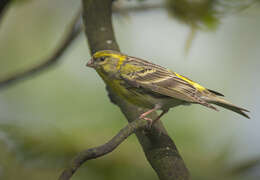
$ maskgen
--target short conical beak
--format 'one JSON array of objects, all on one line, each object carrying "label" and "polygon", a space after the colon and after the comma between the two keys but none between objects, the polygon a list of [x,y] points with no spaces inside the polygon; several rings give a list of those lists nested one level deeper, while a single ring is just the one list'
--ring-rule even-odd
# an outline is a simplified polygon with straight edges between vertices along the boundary
[{"label": "short conical beak", "polygon": [[93,64],[93,59],[91,58],[86,65],[88,67],[94,68],[92,67],[94,67]]}]

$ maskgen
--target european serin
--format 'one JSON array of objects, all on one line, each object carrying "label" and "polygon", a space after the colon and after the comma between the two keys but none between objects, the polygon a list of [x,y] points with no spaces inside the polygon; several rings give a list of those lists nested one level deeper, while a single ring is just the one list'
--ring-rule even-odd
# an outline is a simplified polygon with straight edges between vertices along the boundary
[{"label": "european serin", "polygon": [[[199,104],[218,111],[212,104],[218,105],[242,115],[247,118],[250,117],[244,112],[250,112],[243,108],[236,106],[221,98],[222,94],[212,90],[207,89],[193,81],[168,69],[141,59],[129,56],[116,51],[108,50],[103,50],[95,53],[92,58],[87,64],[88,67],[94,68],[112,90],[119,96],[127,101],[140,107],[146,108],[150,109],[146,112],[141,114],[139,118],[145,119],[151,122],[157,121],[171,108],[179,105],[192,104]],[[162,110],[162,113],[154,120],[152,120],[146,116],[155,110]]]}]

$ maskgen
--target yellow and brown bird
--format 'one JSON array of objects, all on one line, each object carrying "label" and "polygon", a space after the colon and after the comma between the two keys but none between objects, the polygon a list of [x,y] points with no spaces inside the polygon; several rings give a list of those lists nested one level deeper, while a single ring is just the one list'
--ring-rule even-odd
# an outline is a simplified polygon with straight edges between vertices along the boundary
[{"label": "yellow and brown bird", "polygon": [[[149,109],[148,111],[140,115],[140,118],[153,122],[158,120],[171,108],[179,105],[192,104],[199,104],[215,110],[217,109],[213,104],[220,106],[235,112],[249,119],[249,116],[244,112],[249,112],[248,110],[234,105],[223,99],[221,93],[205,88],[197,83],[179,74],[168,69],[144,60],[126,55],[116,51],[108,50],[103,50],[95,53],[87,64],[88,67],[94,68],[112,90],[119,96],[129,102],[138,106]],[[156,110],[162,110],[162,112],[154,121],[146,116]]]}]

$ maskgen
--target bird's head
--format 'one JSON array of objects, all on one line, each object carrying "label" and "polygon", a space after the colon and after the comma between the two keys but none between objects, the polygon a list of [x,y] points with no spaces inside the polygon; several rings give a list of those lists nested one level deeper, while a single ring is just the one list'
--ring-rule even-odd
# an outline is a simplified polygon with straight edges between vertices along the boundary
[{"label": "bird's head", "polygon": [[97,71],[102,70],[108,73],[117,73],[120,68],[120,67],[126,58],[126,55],[121,54],[120,52],[109,50],[103,50],[95,53],[89,61],[88,60],[87,66],[93,68],[97,70]]}]

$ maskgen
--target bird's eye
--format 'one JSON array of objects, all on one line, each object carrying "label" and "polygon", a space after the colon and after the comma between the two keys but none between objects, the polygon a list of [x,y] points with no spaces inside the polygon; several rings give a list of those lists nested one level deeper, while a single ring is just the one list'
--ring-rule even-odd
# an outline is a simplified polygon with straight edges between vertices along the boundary
[{"label": "bird's eye", "polygon": [[105,57],[101,57],[100,56],[99,61],[103,62],[106,58]]}]

